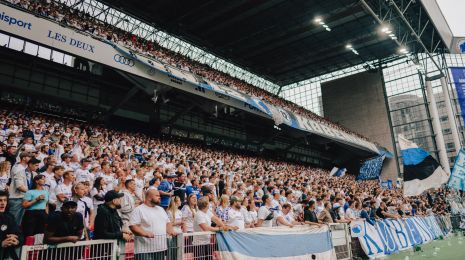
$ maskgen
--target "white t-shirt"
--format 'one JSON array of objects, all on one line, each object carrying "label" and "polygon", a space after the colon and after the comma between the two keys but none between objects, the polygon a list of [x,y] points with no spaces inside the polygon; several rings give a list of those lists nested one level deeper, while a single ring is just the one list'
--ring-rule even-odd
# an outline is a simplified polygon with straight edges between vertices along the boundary
[{"label": "white t-shirt", "polygon": [[81,213],[84,218],[85,223],[85,227],[89,227],[90,213],[88,211],[86,215],[86,205],[89,210],[93,210],[93,203],[91,198],[85,196],[81,198],[76,198],[75,200],[77,203],[77,212]]},{"label": "white t-shirt", "polygon": [[168,214],[168,216],[170,220],[173,224],[173,229],[176,234],[180,234],[184,232],[182,232],[182,227],[180,226],[175,226],[174,223],[177,222],[182,221],[182,212],[180,210],[176,210],[174,218],[173,217],[170,211]]},{"label": "white t-shirt", "polygon": [[111,175],[102,174],[101,177],[105,180],[106,184],[106,190],[109,191],[114,189],[115,180],[114,176],[110,174]]},{"label": "white t-shirt", "polygon": [[[211,226],[211,219],[213,215],[214,214],[210,211],[205,212],[198,210],[194,217],[194,232],[203,232],[203,231],[200,226],[200,224],[206,224],[207,226]],[[206,245],[210,243],[210,235],[199,235],[193,237],[193,245]]]},{"label": "white t-shirt", "polygon": [[136,207],[130,216],[129,226],[135,225],[139,225],[143,229],[154,234],[156,236],[153,238],[147,238],[139,236],[135,236],[135,253],[147,253],[163,251],[167,249],[166,224],[170,222],[167,214],[165,210],[159,206],[151,207],[144,204],[139,205],[141,206]]},{"label": "white t-shirt", "polygon": [[230,210],[228,210],[228,218],[227,225],[238,227],[240,231],[241,230],[245,229],[245,218],[241,211],[233,208],[230,208]]},{"label": "white t-shirt", "polygon": [[266,206],[262,206],[259,208],[258,215],[258,219],[264,220],[262,224],[262,227],[272,227],[272,224],[273,220],[265,220],[267,217],[272,211],[270,211]]},{"label": "white t-shirt", "polygon": [[345,213],[345,217],[352,219],[353,219],[357,216],[355,216],[355,212],[350,208],[347,208],[346,212]]},{"label": "white t-shirt", "polygon": [[186,226],[186,231],[189,232],[194,232],[194,217],[195,213],[192,211],[191,210],[188,205],[184,205],[182,209],[181,208],[182,216],[182,217]]},{"label": "white t-shirt", "polygon": [[[280,216],[284,218],[284,219],[287,223],[292,224],[294,220],[293,214],[290,211],[288,214],[284,214],[284,213],[280,211],[277,215],[276,218]],[[286,226],[282,224],[277,221],[276,222],[276,226]]]},{"label": "white t-shirt", "polygon": [[[55,195],[64,194],[66,199],[68,199],[72,197],[72,184],[67,185],[63,183],[60,183],[55,189]],[[56,205],[57,203],[56,209],[57,211],[61,211],[62,201],[61,203],[58,199]]]}]

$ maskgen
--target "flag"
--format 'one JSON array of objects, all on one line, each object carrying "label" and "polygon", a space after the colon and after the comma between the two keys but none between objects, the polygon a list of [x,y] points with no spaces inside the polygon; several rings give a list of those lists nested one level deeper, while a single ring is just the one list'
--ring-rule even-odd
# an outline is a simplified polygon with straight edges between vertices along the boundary
[{"label": "flag", "polygon": [[438,188],[443,184],[447,182],[449,178],[449,174],[442,169],[440,165],[429,153],[412,142],[399,135],[398,139],[404,166],[404,196],[415,196],[419,195],[424,191],[431,188]]},{"label": "flag", "polygon": [[330,173],[330,176],[339,177],[340,177],[344,176],[347,170],[345,169],[347,168],[343,168],[333,167],[333,168]]},{"label": "flag", "polygon": [[386,156],[385,155],[381,155],[366,161],[364,163],[360,169],[360,173],[357,177],[356,180],[367,180],[378,179],[382,169],[383,163],[384,160]]},{"label": "flag", "polygon": [[465,190],[465,152],[462,148],[459,153],[456,157],[455,163],[452,172],[451,177],[448,183],[448,186],[455,189],[460,190]]},{"label": "flag", "polygon": [[315,259],[322,259],[333,260],[337,259],[335,253],[331,236],[328,226],[317,227],[308,226],[295,226],[292,228],[285,227],[273,228],[257,228],[238,231],[223,232],[217,233],[218,251],[222,259],[249,260],[267,259],[282,260]]}]

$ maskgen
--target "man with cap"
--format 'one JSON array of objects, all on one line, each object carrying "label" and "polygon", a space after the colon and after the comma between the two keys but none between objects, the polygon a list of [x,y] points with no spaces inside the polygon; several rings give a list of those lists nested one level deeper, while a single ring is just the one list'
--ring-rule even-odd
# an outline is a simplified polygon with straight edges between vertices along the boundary
[{"label": "man with cap", "polygon": [[177,175],[173,173],[169,173],[164,176],[165,178],[160,184],[158,187],[158,190],[160,194],[161,198],[160,206],[166,210],[169,205],[171,197],[174,194],[173,189],[173,181],[176,176]]},{"label": "man with cap", "polygon": [[68,242],[72,242],[74,243],[80,240],[82,236],[84,228],[84,222],[82,214],[77,212],[77,203],[72,200],[65,200],[61,207],[61,211],[57,211],[51,214],[50,215],[48,220],[44,238],[44,242],[48,244],[55,244]]},{"label": "man with cap", "polygon": [[274,218],[276,209],[273,208],[272,203],[272,199],[269,195],[265,194],[264,196],[263,194],[262,200],[265,204],[259,208],[258,215],[257,227],[272,227],[273,222],[272,221]]},{"label": "man with cap", "polygon": [[241,230],[245,229],[245,216],[242,214],[241,209],[241,205],[242,201],[239,197],[235,196],[231,196],[230,201],[231,208],[227,212],[226,221],[228,226],[233,227],[231,228],[235,230],[237,229]]},{"label": "man with cap", "polygon": [[129,230],[122,230],[123,222],[117,211],[117,210],[121,208],[121,199],[124,195],[123,193],[119,193],[114,190],[110,190],[104,195],[105,203],[100,205],[98,209],[94,224],[94,239],[119,239],[127,241],[131,240],[131,234]]},{"label": "man with cap", "polygon": [[[10,189],[10,197],[9,206],[10,204],[9,212],[14,216],[16,221],[17,221],[18,225],[21,223],[24,213],[24,209],[22,206],[22,202],[25,194],[28,190],[32,188],[33,178],[37,174],[36,171],[38,169],[40,161],[36,159],[31,157],[30,153],[21,153],[20,158],[21,160],[17,169],[18,171],[15,170],[13,175],[13,169],[12,171]],[[23,162],[26,166],[23,170],[19,170],[24,168]]]}]

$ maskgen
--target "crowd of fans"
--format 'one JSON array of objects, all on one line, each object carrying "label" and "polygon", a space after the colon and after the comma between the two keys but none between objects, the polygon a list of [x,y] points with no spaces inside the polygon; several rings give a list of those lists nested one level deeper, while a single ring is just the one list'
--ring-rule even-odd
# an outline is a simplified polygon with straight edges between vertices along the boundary
[{"label": "crowd of fans", "polygon": [[286,108],[295,113],[329,126],[351,134],[370,142],[367,138],[340,125],[325,119],[306,109],[269,92],[259,88],[219,71],[215,70],[208,66],[190,59],[180,54],[167,49],[153,41],[149,41],[131,33],[101,21],[89,15],[89,14],[69,7],[56,1],[48,0],[1,0],[6,1],[40,15],[54,20],[62,24],[112,41],[129,48],[136,52],[150,57],[165,63],[193,73],[207,79],[233,88],[240,92],[257,97],[276,106]]},{"label": "crowd of fans", "polygon": [[[445,213],[448,209],[445,200],[449,192],[441,189],[418,197],[403,197],[401,189],[381,189],[377,181],[356,182],[354,176],[331,177],[327,170],[292,163],[267,160],[259,157],[246,156],[233,152],[155,138],[137,133],[123,132],[85,123],[32,113],[25,113],[2,109],[0,115],[0,224],[8,223],[8,229],[0,231],[3,248],[14,248],[22,243],[22,237],[45,233],[44,242],[52,244],[90,239],[108,239],[135,240],[136,254],[150,252],[146,245],[152,245],[157,236],[202,231],[240,230],[245,228],[306,225],[320,226],[329,223],[348,222],[362,217],[371,223],[378,218],[399,218],[420,215]],[[167,246],[157,246],[156,253]]]}]

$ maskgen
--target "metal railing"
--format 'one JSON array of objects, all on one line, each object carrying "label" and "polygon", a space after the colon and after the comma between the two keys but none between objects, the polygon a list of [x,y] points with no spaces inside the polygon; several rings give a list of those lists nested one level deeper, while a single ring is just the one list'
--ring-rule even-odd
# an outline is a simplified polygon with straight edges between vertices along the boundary
[{"label": "metal railing", "polygon": [[[161,260],[221,260],[221,255],[218,249],[216,233],[212,232],[196,232],[180,234],[174,237],[163,235],[157,235],[153,238],[147,238],[137,237],[133,240],[128,242],[113,240],[99,240],[81,241],[74,243],[65,243],[54,245],[39,245],[36,243],[41,243],[41,236],[26,238],[29,245],[22,246],[21,257],[22,260],[85,260],[136,260],[140,259]],[[349,229],[347,224],[330,224],[329,228],[337,259],[343,260],[352,258]]]}]

